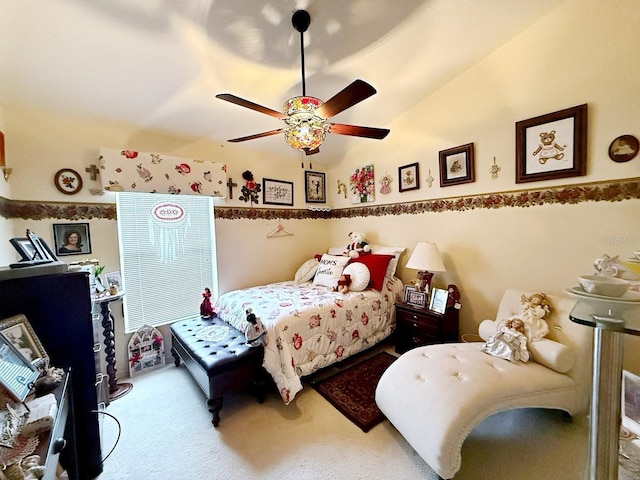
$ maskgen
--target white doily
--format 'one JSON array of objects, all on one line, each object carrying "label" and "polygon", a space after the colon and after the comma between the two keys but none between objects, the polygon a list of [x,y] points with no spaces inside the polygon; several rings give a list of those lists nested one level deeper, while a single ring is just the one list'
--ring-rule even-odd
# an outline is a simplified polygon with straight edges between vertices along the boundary
[{"label": "white doily", "polygon": [[225,338],[229,334],[230,330],[229,326],[223,325],[212,325],[203,328],[196,332],[196,338],[205,341],[217,342]]}]

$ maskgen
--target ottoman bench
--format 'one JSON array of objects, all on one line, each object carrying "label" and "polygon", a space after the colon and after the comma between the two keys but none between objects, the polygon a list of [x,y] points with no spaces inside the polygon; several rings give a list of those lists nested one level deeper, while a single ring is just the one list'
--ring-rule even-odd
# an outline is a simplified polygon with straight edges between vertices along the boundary
[{"label": "ottoman bench", "polygon": [[173,323],[170,327],[172,344],[171,351],[176,366],[180,365],[181,360],[207,397],[207,404],[212,415],[212,422],[215,427],[219,426],[223,395],[249,387],[254,389],[260,403],[264,402],[266,373],[262,367],[264,351],[263,346],[251,347],[247,345],[245,335],[219,318],[205,318],[195,316],[191,318]]}]

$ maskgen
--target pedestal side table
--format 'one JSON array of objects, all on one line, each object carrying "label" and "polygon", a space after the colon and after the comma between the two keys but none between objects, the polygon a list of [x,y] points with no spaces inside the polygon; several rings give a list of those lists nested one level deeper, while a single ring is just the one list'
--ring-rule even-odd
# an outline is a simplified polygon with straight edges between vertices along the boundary
[{"label": "pedestal side table", "polygon": [[622,366],[623,360],[623,340],[625,334],[640,335],[640,296],[635,292],[629,292],[623,297],[614,298],[582,294],[575,288],[564,291],[578,301],[570,314],[570,319],[577,323],[594,328],[593,375],[590,413],[589,462],[589,480],[608,480],[618,477],[618,461],[621,403]]},{"label": "pedestal side table", "polygon": [[105,357],[107,365],[106,369],[109,380],[109,394],[111,401],[119,398],[129,392],[133,386],[130,382],[118,383],[115,353],[114,319],[110,309],[111,302],[121,299],[124,295],[124,291],[121,291],[114,295],[98,298],[95,300],[100,304],[105,350]]}]

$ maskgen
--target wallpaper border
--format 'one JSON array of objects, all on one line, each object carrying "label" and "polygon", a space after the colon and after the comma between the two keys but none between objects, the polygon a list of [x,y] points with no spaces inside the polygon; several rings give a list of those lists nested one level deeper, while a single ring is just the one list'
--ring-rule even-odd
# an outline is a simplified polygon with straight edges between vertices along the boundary
[{"label": "wallpaper border", "polygon": [[[215,206],[215,216],[219,219],[275,219],[346,218],[447,212],[452,211],[465,211],[477,209],[525,208],[549,204],[575,204],[592,201],[603,201],[614,202],[632,199],[640,199],[640,177],[634,178],[550,187],[442,198],[390,204],[374,205],[344,208],[333,210],[256,208]],[[53,219],[77,220],[90,219],[103,219],[114,220],[116,216],[115,203],[79,203],[12,200],[0,197],[0,216],[10,219],[15,218],[36,220]]]}]

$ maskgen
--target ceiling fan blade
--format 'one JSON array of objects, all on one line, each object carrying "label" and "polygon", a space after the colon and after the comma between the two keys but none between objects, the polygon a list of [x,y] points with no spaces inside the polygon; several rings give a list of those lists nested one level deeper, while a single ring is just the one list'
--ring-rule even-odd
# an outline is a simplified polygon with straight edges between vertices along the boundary
[{"label": "ceiling fan blade", "polygon": [[254,139],[275,135],[283,132],[285,130],[283,129],[275,129],[277,130],[273,130],[260,133],[248,136],[235,138],[227,141],[231,142],[236,143]]},{"label": "ceiling fan blade", "polygon": [[329,124],[329,132],[342,135],[356,136],[377,139],[382,139],[386,137],[390,131],[389,129],[383,129],[379,128],[358,126],[343,124]]},{"label": "ceiling fan blade", "polygon": [[318,108],[315,112],[318,116],[326,119],[331,117],[362,101],[376,93],[375,88],[362,80],[357,79]]},{"label": "ceiling fan blade", "polygon": [[281,112],[271,109],[241,98],[231,94],[224,93],[216,95],[216,98],[224,100],[256,111],[275,117],[279,119],[283,119],[287,118],[287,115]]}]

